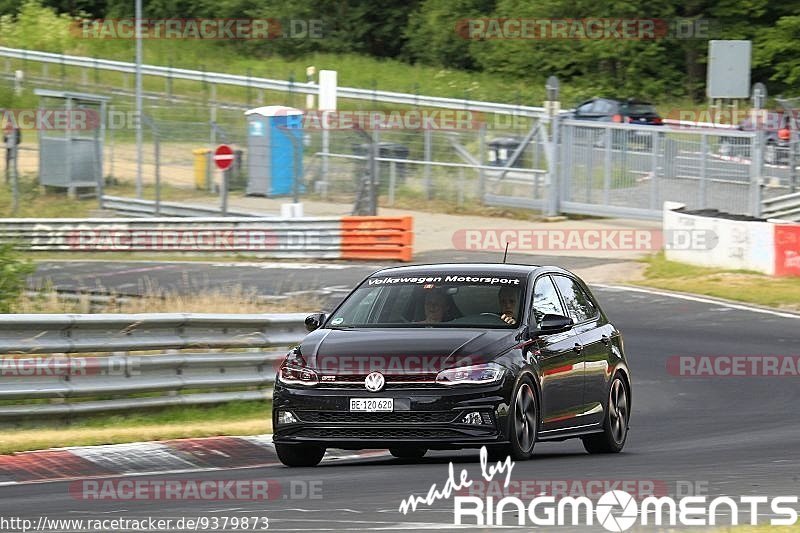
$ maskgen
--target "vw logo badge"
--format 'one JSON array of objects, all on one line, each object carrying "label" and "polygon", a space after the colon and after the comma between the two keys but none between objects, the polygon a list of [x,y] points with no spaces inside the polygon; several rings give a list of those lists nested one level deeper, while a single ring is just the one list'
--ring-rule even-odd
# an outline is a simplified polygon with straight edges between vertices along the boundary
[{"label": "vw logo badge", "polygon": [[384,388],[385,384],[385,380],[383,375],[379,372],[372,372],[366,376],[365,381],[365,387],[368,391],[373,392],[379,392]]}]

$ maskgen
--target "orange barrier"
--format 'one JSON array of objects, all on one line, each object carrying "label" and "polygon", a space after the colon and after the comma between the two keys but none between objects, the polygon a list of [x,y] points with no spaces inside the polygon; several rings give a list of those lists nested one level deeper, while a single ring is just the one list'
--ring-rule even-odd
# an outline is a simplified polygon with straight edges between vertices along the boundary
[{"label": "orange barrier", "polygon": [[412,261],[413,227],[413,216],[396,217],[368,216],[346,216],[341,218],[341,259],[390,259],[404,261]]}]

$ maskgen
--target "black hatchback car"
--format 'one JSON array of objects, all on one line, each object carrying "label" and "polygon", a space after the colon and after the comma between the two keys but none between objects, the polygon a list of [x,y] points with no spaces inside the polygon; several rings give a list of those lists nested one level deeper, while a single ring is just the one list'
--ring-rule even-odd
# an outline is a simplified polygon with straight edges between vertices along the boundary
[{"label": "black hatchback car", "polygon": [[330,315],[311,314],[305,322],[311,333],[289,352],[278,371],[273,396],[273,439],[279,459],[288,466],[316,466],[328,448],[356,449],[387,448],[394,456],[409,459],[420,458],[429,450],[488,447],[495,455],[508,455],[517,460],[530,458],[536,441],[581,438],[589,453],[621,452],[626,440],[631,406],[631,380],[620,333],[608,319],[587,286],[573,274],[558,267],[502,264],[440,264],[398,267],[379,270],[360,283]]},{"label": "black hatchback car", "polygon": [[646,125],[663,125],[663,121],[651,103],[632,99],[620,100],[605,98],[593,98],[577,105],[571,117],[578,120],[585,120]]},{"label": "black hatchback car", "polygon": [[[607,98],[594,98],[578,104],[570,117],[576,120],[606,123],[614,123],[643,126],[663,126],[663,121],[652,104],[632,99],[624,100],[619,100]],[[595,147],[604,148],[607,144],[607,134],[611,135],[611,148],[616,149],[639,149],[648,151],[652,150],[654,131],[643,128],[615,128],[610,131],[606,128],[579,128],[575,133],[577,142],[585,142]]]}]

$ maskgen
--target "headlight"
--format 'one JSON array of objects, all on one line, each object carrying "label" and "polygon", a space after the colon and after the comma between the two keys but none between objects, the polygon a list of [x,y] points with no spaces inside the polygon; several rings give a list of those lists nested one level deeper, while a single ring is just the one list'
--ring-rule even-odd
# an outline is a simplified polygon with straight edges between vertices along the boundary
[{"label": "headlight", "polygon": [[506,369],[497,363],[487,363],[455,368],[444,370],[437,375],[436,382],[444,385],[465,384],[485,384],[500,381]]},{"label": "headlight", "polygon": [[312,386],[318,384],[318,375],[312,370],[304,368],[299,368],[292,366],[283,366],[279,369],[278,376],[278,380],[282,383],[288,385],[297,385]]},{"label": "headlight", "polygon": [[278,371],[277,376],[278,381],[284,384],[289,385],[312,386],[318,384],[319,380],[316,372],[306,367],[306,362],[299,352],[292,350],[281,365]]}]

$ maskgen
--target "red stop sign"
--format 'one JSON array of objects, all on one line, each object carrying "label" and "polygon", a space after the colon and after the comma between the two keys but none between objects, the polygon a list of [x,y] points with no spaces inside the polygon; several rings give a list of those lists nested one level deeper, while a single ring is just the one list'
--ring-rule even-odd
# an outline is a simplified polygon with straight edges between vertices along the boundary
[{"label": "red stop sign", "polygon": [[234,161],[234,150],[228,145],[221,145],[216,148],[213,159],[217,168],[223,171],[231,167]]}]

